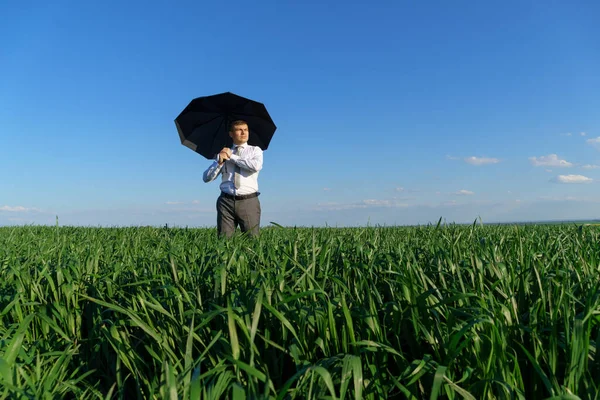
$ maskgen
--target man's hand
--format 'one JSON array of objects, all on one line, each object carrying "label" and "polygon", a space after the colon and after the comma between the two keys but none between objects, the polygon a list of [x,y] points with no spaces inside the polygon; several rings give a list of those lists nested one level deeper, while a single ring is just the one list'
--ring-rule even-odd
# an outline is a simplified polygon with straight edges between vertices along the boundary
[{"label": "man's hand", "polygon": [[225,161],[230,159],[229,154],[225,151],[221,151],[218,156],[219,156],[219,162],[218,160],[219,165],[223,164]]},{"label": "man's hand", "polygon": [[225,152],[227,155],[228,159],[230,158],[232,154],[232,150],[230,148],[224,147],[221,151],[221,152]]}]

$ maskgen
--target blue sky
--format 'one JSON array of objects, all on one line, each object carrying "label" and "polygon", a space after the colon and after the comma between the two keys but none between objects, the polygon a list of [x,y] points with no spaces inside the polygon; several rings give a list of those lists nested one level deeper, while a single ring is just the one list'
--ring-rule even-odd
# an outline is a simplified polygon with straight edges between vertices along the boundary
[{"label": "blue sky", "polygon": [[229,91],[263,102],[279,128],[266,152],[259,179],[264,227],[272,221],[285,225],[427,224],[442,218],[449,222],[492,222],[596,218],[600,204],[600,24],[600,3],[593,1],[513,1],[491,2],[456,1],[298,2],[266,1],[88,2],[59,0],[52,2],[1,2],[0,16],[0,224],[53,224],[58,214],[60,224],[97,226],[150,225],[215,226],[218,183],[203,184],[202,173],[211,163],[180,144],[173,120],[194,97]]}]

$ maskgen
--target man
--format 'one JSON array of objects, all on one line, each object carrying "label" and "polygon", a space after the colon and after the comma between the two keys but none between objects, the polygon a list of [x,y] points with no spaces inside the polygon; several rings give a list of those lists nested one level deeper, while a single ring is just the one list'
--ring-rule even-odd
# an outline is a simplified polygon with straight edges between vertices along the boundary
[{"label": "man", "polygon": [[216,203],[217,213],[217,230],[219,236],[231,237],[238,225],[243,233],[247,233],[256,238],[259,234],[261,211],[260,202],[258,198],[258,175],[263,166],[263,152],[261,148],[247,144],[249,133],[248,124],[244,121],[238,120],[231,123],[229,130],[229,136],[234,140],[232,150],[226,147],[222,149],[213,162],[203,174],[203,180],[207,183],[213,181],[221,173],[222,179],[220,186],[221,193]]}]

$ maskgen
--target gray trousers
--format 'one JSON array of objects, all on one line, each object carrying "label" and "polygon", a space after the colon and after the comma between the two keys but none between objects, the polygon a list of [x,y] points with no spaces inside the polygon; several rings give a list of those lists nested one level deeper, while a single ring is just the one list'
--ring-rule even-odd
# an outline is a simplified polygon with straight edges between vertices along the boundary
[{"label": "gray trousers", "polygon": [[258,237],[260,228],[261,206],[258,197],[240,200],[231,199],[222,195],[217,200],[216,206],[217,210],[217,226],[218,236],[222,236],[231,237],[238,225],[243,233],[247,233],[254,237]]}]

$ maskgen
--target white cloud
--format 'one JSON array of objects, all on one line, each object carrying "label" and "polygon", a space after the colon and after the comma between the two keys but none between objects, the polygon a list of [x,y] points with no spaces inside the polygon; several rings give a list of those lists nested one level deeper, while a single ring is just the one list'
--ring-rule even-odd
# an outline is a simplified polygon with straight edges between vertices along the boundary
[{"label": "white cloud", "polygon": [[600,148],[600,136],[592,139],[587,139],[586,142],[587,143],[595,147]]},{"label": "white cloud", "polygon": [[319,211],[332,211],[347,210],[361,208],[367,208],[366,204],[356,203],[348,203],[328,202],[323,203],[318,203],[314,208],[314,210]]},{"label": "white cloud", "polygon": [[600,168],[600,166],[592,164],[587,164],[582,166],[583,169],[596,169]]},{"label": "white cloud", "polygon": [[26,210],[26,208],[21,206],[13,206],[15,207],[7,206],[6,205],[1,207],[0,206],[0,211],[19,212],[27,211]]},{"label": "white cloud", "polygon": [[582,136],[586,136],[586,132],[581,132],[580,135]]},{"label": "white cloud", "polygon": [[465,162],[470,164],[473,165],[478,165],[495,164],[500,162],[500,160],[496,158],[492,158],[480,157],[471,156],[464,159]]},{"label": "white cloud", "polygon": [[196,200],[186,201],[169,201],[165,202],[165,204],[170,205],[195,205],[202,204],[202,201],[200,200],[194,199]]},{"label": "white cloud", "polygon": [[29,208],[21,206],[13,206],[3,205],[5,206],[0,206],[0,211],[13,212],[29,212],[33,211],[35,212],[39,212],[40,210],[36,208]]},{"label": "white cloud", "polygon": [[159,215],[162,214],[168,214],[173,215],[183,213],[210,213],[214,211],[212,208],[202,207],[185,206],[183,207],[172,208],[164,209],[160,209],[150,210],[151,213]]},{"label": "white cloud", "polygon": [[388,208],[393,207],[399,208],[408,207],[408,204],[399,202],[398,199],[367,199],[352,203],[344,203],[332,202],[318,203],[314,209],[320,211],[332,211],[347,210],[356,209],[379,208],[384,207]]},{"label": "white cloud", "polygon": [[574,184],[589,183],[593,181],[593,179],[580,175],[576,175],[570,174],[572,175],[559,175],[551,180],[556,183],[570,184]]},{"label": "white cloud", "polygon": [[363,204],[367,205],[378,206],[387,206],[391,205],[390,200],[385,200],[369,199],[365,199],[367,200],[363,200]]},{"label": "white cloud", "polygon": [[362,201],[362,204],[368,207],[408,207],[408,204],[400,202],[398,199],[393,199],[389,200],[383,199],[384,200],[376,199],[367,199]]},{"label": "white cloud", "polygon": [[325,187],[324,189],[323,187],[323,191],[331,191],[331,188]]},{"label": "white cloud", "polygon": [[[463,161],[469,164],[478,166],[481,165],[492,164],[496,164],[500,162],[500,160],[496,158],[482,157],[470,156],[472,157],[468,157],[462,158]],[[447,155],[446,158],[450,160],[460,160],[461,158],[453,156]]]},{"label": "white cloud", "polygon": [[539,157],[540,158],[534,157],[529,157],[531,164],[537,167],[540,166],[563,167],[570,167],[574,165],[566,160],[559,159],[556,154],[548,154],[550,155]]},{"label": "white cloud", "polygon": [[572,133],[570,132],[566,133],[561,133],[561,136],[572,136]]},{"label": "white cloud", "polygon": [[555,202],[560,201],[589,201],[585,198],[580,198],[573,196],[539,196],[538,199],[540,200],[547,201],[551,201]]},{"label": "white cloud", "polygon": [[400,192],[404,191],[404,188],[402,187],[396,187],[396,188],[395,190],[399,192]]},{"label": "white cloud", "polygon": [[165,202],[166,206],[148,208],[146,211],[154,215],[160,215],[164,214],[177,215],[184,213],[205,213],[213,211],[212,207],[207,207],[206,202],[196,199],[195,200],[183,201],[169,201]]},{"label": "white cloud", "polygon": [[417,198],[413,196],[409,196],[395,197],[395,196],[391,198],[391,201],[397,203],[410,201],[418,199]]},{"label": "white cloud", "polygon": [[474,192],[467,190],[463,189],[453,193],[456,195],[474,195]]}]

